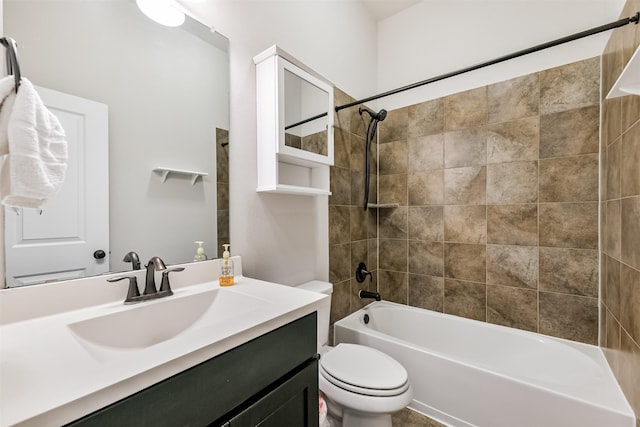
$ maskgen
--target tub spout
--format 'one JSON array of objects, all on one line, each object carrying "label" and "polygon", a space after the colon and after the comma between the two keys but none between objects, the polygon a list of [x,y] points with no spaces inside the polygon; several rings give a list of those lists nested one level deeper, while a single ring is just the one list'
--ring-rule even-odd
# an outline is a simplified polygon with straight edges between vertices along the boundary
[{"label": "tub spout", "polygon": [[381,299],[380,294],[377,292],[373,292],[362,290],[360,290],[358,294],[359,298],[369,298],[377,300],[375,301],[380,301]]}]

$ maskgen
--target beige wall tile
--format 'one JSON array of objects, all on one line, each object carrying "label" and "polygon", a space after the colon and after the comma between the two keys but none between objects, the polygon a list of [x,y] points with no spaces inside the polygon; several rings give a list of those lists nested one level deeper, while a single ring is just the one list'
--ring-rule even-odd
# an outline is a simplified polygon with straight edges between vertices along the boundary
[{"label": "beige wall tile", "polygon": [[533,290],[513,288],[501,286],[487,285],[487,321],[491,323],[531,331],[537,331],[537,292]]},{"label": "beige wall tile", "polygon": [[602,239],[605,243],[605,250],[608,255],[615,258],[620,259],[621,253],[621,205],[620,200],[614,200],[606,203],[606,239]]},{"label": "beige wall tile", "polygon": [[448,132],[444,134],[444,162],[445,168],[461,167],[466,166],[473,166],[475,165],[482,166],[486,164],[486,144],[487,136],[485,127],[477,127],[458,131]]},{"label": "beige wall tile", "polygon": [[334,283],[334,284],[331,302],[330,318],[330,322],[332,325],[336,321],[350,314],[350,280],[340,282]]},{"label": "beige wall tile", "polygon": [[462,280],[485,283],[486,281],[486,245],[476,244],[445,243],[444,248],[444,255],[445,277]]},{"label": "beige wall tile", "polygon": [[379,241],[379,269],[406,272],[407,268],[408,253],[407,248],[407,240],[403,239],[391,239],[381,238]]},{"label": "beige wall tile", "polygon": [[430,206],[428,207],[409,207],[408,212],[408,238],[412,240],[419,240],[437,242],[442,242],[444,238],[444,233],[443,206]]},{"label": "beige wall tile", "polygon": [[473,243],[486,243],[487,224],[486,217],[486,206],[482,205],[463,206],[463,205],[444,206],[444,237],[446,242]]},{"label": "beige wall tile", "polygon": [[512,79],[499,83],[488,86],[488,119],[489,123],[504,122],[525,117],[537,116],[540,98],[540,93],[539,78],[538,74],[531,74],[525,76]]},{"label": "beige wall tile", "polygon": [[440,277],[429,276],[413,274],[409,274],[408,279],[408,301],[409,305],[439,312],[443,312],[444,296],[444,279]]},{"label": "beige wall tile", "polygon": [[629,129],[636,123],[640,120],[640,97],[632,95],[619,98],[621,102],[622,129]]},{"label": "beige wall tile", "polygon": [[487,166],[487,204],[507,204],[534,203],[538,201],[538,161],[530,161],[528,162],[518,162],[491,164]]},{"label": "beige wall tile", "polygon": [[383,209],[378,212],[379,228],[379,238],[407,239],[408,223],[408,208],[405,206],[394,209]]},{"label": "beige wall tile", "polygon": [[604,281],[602,290],[603,292],[602,299],[611,313],[618,319],[620,318],[620,275],[621,269],[619,261],[606,255],[602,255],[605,260],[605,270]]},{"label": "beige wall tile", "polygon": [[[405,107],[395,110],[389,111],[385,120],[379,123],[378,130],[378,142],[382,144],[388,142],[407,139],[408,115],[409,107]],[[368,118],[366,122],[368,125]]]},{"label": "beige wall tile", "polygon": [[358,206],[350,206],[350,241],[354,241],[363,240],[367,239],[368,235],[367,224],[368,226],[367,215],[368,213]]},{"label": "beige wall tile", "polygon": [[444,99],[445,125],[445,131],[458,130],[479,126],[487,123],[487,91],[486,87],[481,87],[445,97]]},{"label": "beige wall tile", "polygon": [[569,64],[540,72],[540,114],[547,114],[579,108],[599,103],[600,57],[593,58]]},{"label": "beige wall tile", "polygon": [[408,240],[409,251],[408,268],[409,273],[442,277],[444,269],[443,247],[443,243],[437,242],[431,242]]},{"label": "beige wall tile", "polygon": [[598,297],[598,250],[585,249],[553,248],[540,247],[539,252],[539,287],[540,291],[546,291],[594,297]]},{"label": "beige wall tile", "polygon": [[597,223],[598,211],[596,202],[585,202],[583,203],[544,203],[539,205],[539,232],[540,246],[563,247],[589,249],[594,249],[598,247],[598,227]]},{"label": "beige wall tile", "polygon": [[440,169],[424,172],[410,172],[408,175],[408,203],[413,206],[430,205],[442,205],[444,202],[444,170]]},{"label": "beige wall tile", "polygon": [[407,173],[408,169],[408,161],[407,140],[399,140],[379,145],[379,158],[378,162],[379,166],[378,173],[381,175],[397,174],[402,173]]},{"label": "beige wall tile", "polygon": [[348,243],[350,235],[350,220],[349,207],[337,206],[329,206],[329,243],[332,244]]},{"label": "beige wall tile", "polygon": [[640,269],[640,196],[622,199],[621,204],[621,250],[620,259],[624,262],[637,269]]},{"label": "beige wall tile", "polygon": [[487,206],[487,242],[491,244],[526,245],[535,246],[538,244],[538,208],[537,204],[525,204],[521,205],[501,205]]},{"label": "beige wall tile", "polygon": [[[351,133],[349,148],[349,168],[353,171],[365,172],[365,165],[366,145],[365,138],[352,134]],[[376,152],[377,148],[377,144],[373,144],[370,148],[370,156],[371,161],[370,166],[370,172],[376,173],[377,169],[377,157]]]},{"label": "beige wall tile", "polygon": [[443,132],[444,128],[444,100],[440,97],[439,99],[428,101],[408,107],[408,138],[435,134]]},{"label": "beige wall tile", "polygon": [[620,322],[622,326],[627,332],[636,342],[640,341],[640,292],[637,290],[640,289],[640,271],[621,263],[620,278]]},{"label": "beige wall tile", "polygon": [[538,247],[487,245],[487,264],[486,281],[488,284],[501,285],[534,289],[538,288]]},{"label": "beige wall tile", "polygon": [[[407,174],[397,174],[393,175],[383,175],[379,176],[379,192],[378,203],[398,203],[403,206],[407,206]],[[371,181],[375,184],[374,180]]]},{"label": "beige wall tile", "polygon": [[444,134],[440,133],[439,134],[417,137],[412,137],[407,140],[408,150],[408,168],[409,172],[422,172],[437,169],[442,169],[444,166]]},{"label": "beige wall tile", "polygon": [[500,163],[514,161],[537,160],[539,152],[539,140],[540,136],[539,129],[540,116],[535,116],[501,123],[491,124],[487,127],[487,163]]},{"label": "beige wall tile", "polygon": [[620,169],[621,183],[621,192],[623,197],[630,196],[640,195],[640,120],[622,136],[621,153],[621,165]]},{"label": "beige wall tile", "polygon": [[593,106],[546,115],[540,116],[540,158],[545,158],[584,154],[597,153],[599,144],[599,106]]},{"label": "beige wall tile", "polygon": [[334,167],[347,168],[347,170],[350,166],[351,138],[351,133],[347,130],[336,127],[334,130]]},{"label": "beige wall tile", "polygon": [[329,197],[329,205],[349,205],[351,202],[351,174],[350,170],[334,166],[330,167],[330,191],[333,193]]},{"label": "beige wall tile", "polygon": [[407,304],[408,297],[407,278],[407,272],[402,272],[379,270],[379,291],[383,299],[389,301],[403,304]]},{"label": "beige wall tile", "polygon": [[329,276],[331,283],[337,283],[346,280],[351,276],[350,253],[351,246],[348,242],[343,244],[330,245],[329,250],[329,257],[330,261]]},{"label": "beige wall tile", "polygon": [[548,159],[541,159],[539,163],[539,192],[540,202],[561,202],[598,201],[598,154],[587,155]]},{"label": "beige wall tile", "polygon": [[456,280],[445,279],[444,300],[444,311],[445,313],[482,321],[486,321],[486,285],[483,283],[465,282]]},{"label": "beige wall tile", "polygon": [[607,147],[605,168],[606,166],[606,197],[603,197],[603,200],[608,200],[620,198],[620,183],[621,185],[620,176],[620,140],[618,140]]},{"label": "beige wall tile", "polygon": [[602,129],[603,140],[607,146],[617,139],[621,134],[622,115],[621,104],[621,98],[615,98],[613,99],[605,100],[602,105],[603,110],[604,122],[607,126]]},{"label": "beige wall tile", "polygon": [[486,204],[486,167],[467,167],[461,168],[445,169],[444,174],[444,200],[445,204],[471,204],[482,205]]},{"label": "beige wall tile", "polygon": [[567,339],[593,344],[597,344],[598,325],[598,300],[594,298],[544,292],[539,292],[539,332],[545,334]]}]

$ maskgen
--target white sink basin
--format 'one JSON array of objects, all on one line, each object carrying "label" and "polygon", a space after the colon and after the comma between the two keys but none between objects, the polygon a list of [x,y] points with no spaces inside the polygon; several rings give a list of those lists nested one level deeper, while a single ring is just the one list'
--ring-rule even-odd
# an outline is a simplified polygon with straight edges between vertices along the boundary
[{"label": "white sink basin", "polygon": [[260,308],[266,301],[241,293],[237,293],[227,289],[216,288],[211,290],[183,296],[175,295],[123,307],[118,311],[82,320],[68,325],[73,334],[88,352],[101,362],[126,355],[129,350],[140,350],[172,339],[188,331],[206,327],[221,326]]}]

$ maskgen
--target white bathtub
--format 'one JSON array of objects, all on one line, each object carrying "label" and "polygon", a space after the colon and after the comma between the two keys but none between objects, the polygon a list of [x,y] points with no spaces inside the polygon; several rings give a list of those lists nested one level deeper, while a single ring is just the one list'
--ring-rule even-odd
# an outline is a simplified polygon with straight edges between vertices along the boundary
[{"label": "white bathtub", "polygon": [[[593,346],[393,303],[383,301],[374,303],[335,323],[335,343],[346,342],[362,344],[376,348],[390,355],[406,367],[414,390],[414,399],[409,407],[445,424],[455,427],[469,426],[490,427],[635,427],[634,415],[619,387],[600,349]],[[370,319],[368,324],[364,323],[365,314]]]}]

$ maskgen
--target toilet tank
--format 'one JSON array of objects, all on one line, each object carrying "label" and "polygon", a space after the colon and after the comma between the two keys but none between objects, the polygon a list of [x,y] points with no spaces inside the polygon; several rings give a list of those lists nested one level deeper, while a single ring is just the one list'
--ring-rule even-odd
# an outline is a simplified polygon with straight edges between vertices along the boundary
[{"label": "toilet tank", "polygon": [[[326,304],[323,308],[319,309],[317,315],[317,327],[318,353],[323,346],[328,344],[330,320],[330,310],[331,304]],[[315,280],[298,285],[297,288],[324,294],[329,296],[331,298],[333,287],[333,283]]]}]

